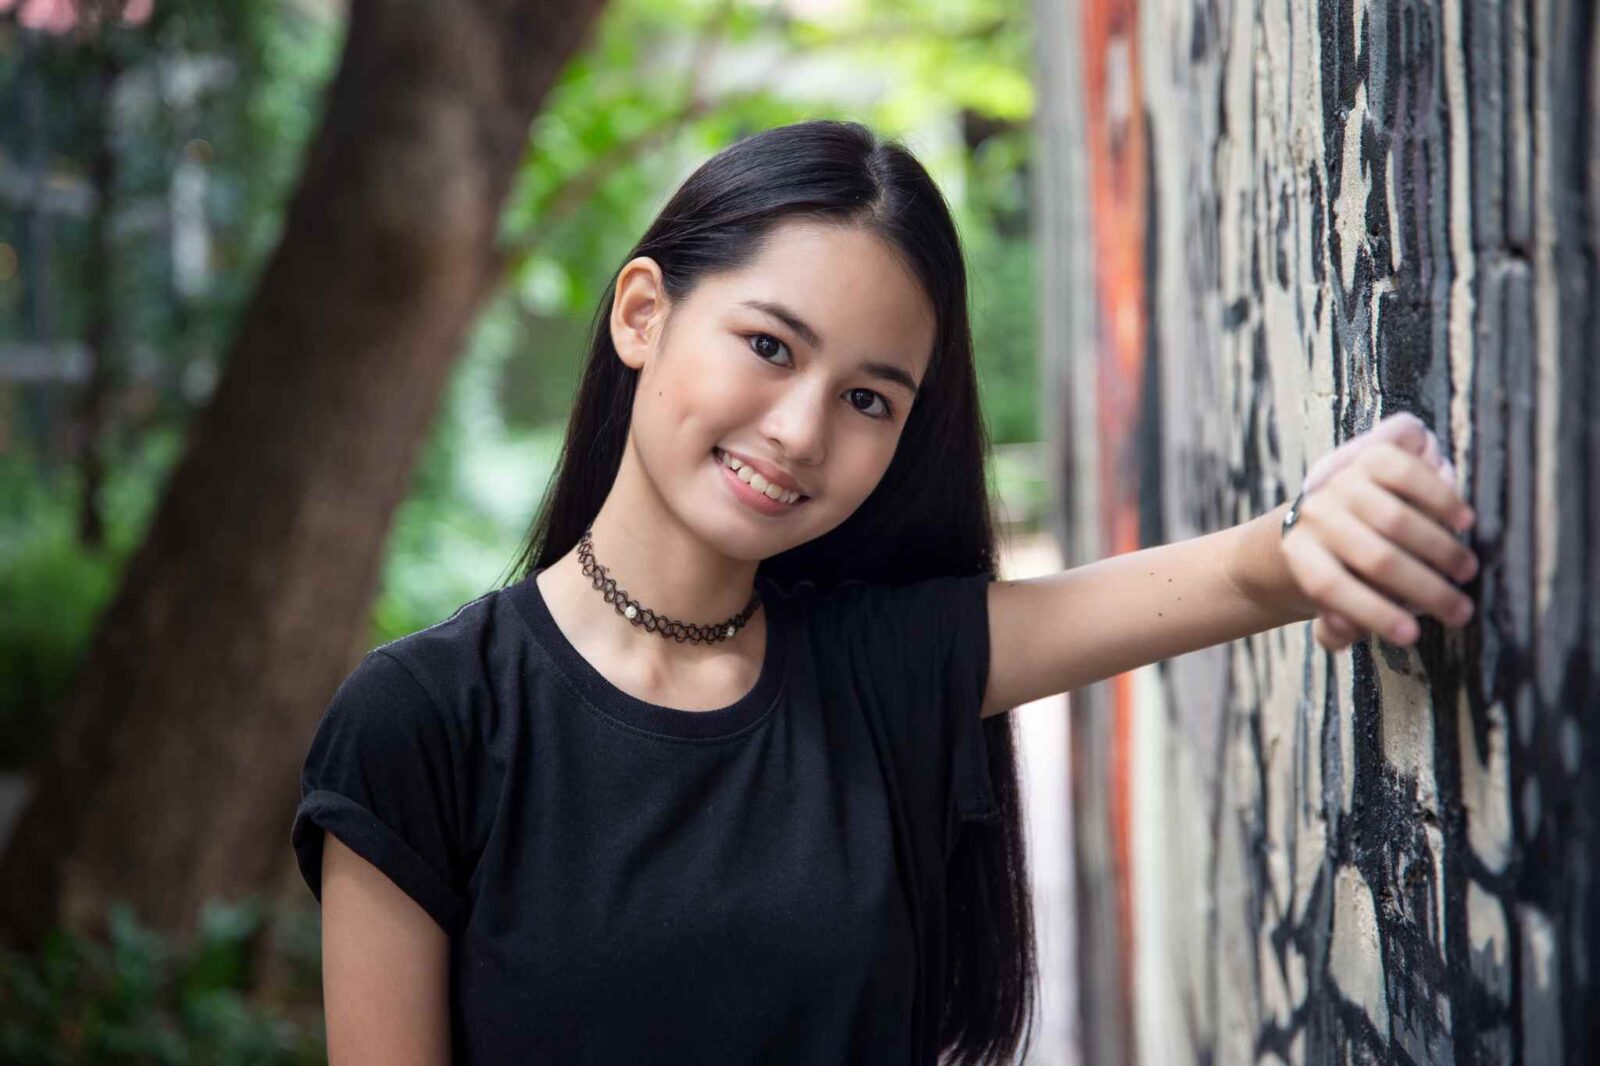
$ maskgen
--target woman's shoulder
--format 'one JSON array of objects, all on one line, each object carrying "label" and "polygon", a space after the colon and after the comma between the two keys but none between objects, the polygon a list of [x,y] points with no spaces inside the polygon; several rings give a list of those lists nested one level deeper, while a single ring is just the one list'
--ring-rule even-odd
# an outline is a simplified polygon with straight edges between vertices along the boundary
[{"label": "woman's shoulder", "polygon": [[476,695],[496,687],[499,674],[521,661],[516,651],[524,636],[521,623],[503,589],[497,587],[465,603],[439,621],[372,647],[346,681],[346,686],[380,682],[389,692],[406,687],[403,679],[409,679],[415,703],[426,699],[436,712],[454,717],[483,704]]},{"label": "woman's shoulder", "polygon": [[492,589],[458,607],[447,616],[423,627],[385,641],[372,648],[371,653],[380,652],[400,660],[422,662],[450,658],[477,643],[495,624],[496,604],[504,590]]}]

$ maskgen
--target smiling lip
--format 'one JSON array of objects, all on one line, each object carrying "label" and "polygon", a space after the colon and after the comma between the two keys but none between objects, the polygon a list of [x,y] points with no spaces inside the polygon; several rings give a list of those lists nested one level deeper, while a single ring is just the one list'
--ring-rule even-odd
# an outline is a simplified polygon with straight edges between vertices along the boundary
[{"label": "smiling lip", "polygon": [[806,495],[805,490],[780,471],[762,462],[754,460],[742,455],[717,448],[716,450],[724,455],[737,459],[742,463],[751,467],[754,472],[759,474],[770,483],[775,484],[781,489],[793,492],[802,495]]},{"label": "smiling lip", "polygon": [[746,505],[766,516],[777,517],[785,515],[804,505],[811,497],[804,497],[793,503],[786,503],[776,500],[757,490],[737,475],[722,459],[719,455],[713,452],[711,458],[729,484],[730,490]]}]

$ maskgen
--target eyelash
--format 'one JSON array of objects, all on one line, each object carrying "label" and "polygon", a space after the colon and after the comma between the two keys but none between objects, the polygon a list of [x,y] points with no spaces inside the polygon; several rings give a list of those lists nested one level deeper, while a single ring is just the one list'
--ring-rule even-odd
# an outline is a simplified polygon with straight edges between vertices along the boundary
[{"label": "eyelash", "polygon": [[[880,400],[884,408],[884,413],[875,415],[859,408],[853,408],[867,417],[882,420],[893,419],[894,409],[888,398],[874,390],[857,388],[848,391],[853,392],[866,392]],[[758,332],[742,335],[758,358],[766,362],[772,362],[755,349],[753,341],[759,338],[765,338],[773,341],[784,348],[788,347],[783,341],[770,334]]]}]

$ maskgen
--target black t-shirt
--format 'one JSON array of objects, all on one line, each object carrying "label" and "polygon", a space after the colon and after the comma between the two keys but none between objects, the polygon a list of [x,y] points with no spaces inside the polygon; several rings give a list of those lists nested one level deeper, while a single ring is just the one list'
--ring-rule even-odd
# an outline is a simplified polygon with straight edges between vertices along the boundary
[{"label": "black t-shirt", "polygon": [[337,691],[310,744],[290,838],[303,876],[319,899],[323,828],[382,870],[451,936],[450,1014],[456,1066],[499,1062],[933,1063],[944,960],[945,866],[963,823],[997,819],[978,712],[989,662],[986,573],[891,586],[850,583],[826,594],[761,585],[768,626],[765,658],[756,685],[733,705],[703,712],[666,708],[634,698],[607,681],[562,635],[531,576],[470,602],[445,621],[372,650]]}]

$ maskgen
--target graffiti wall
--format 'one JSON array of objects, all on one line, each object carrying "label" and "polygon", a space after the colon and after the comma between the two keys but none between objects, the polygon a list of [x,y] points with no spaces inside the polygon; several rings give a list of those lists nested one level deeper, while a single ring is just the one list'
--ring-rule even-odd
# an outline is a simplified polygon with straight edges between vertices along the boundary
[{"label": "graffiti wall", "polygon": [[1407,649],[1374,638],[1335,654],[1314,643],[1309,622],[1170,661],[1075,696],[1073,732],[1084,1061],[1171,1063],[1586,1063],[1599,1061],[1600,819],[1600,18],[1585,0],[1472,0],[1462,3],[1338,0],[1038,0],[1044,285],[1072,296],[1043,300],[1062,534],[1071,562],[1231,526],[1292,497],[1313,459],[1397,409],[1416,412],[1448,447],[1476,511],[1477,613],[1469,629],[1449,631],[1425,618],[1421,641]]}]

